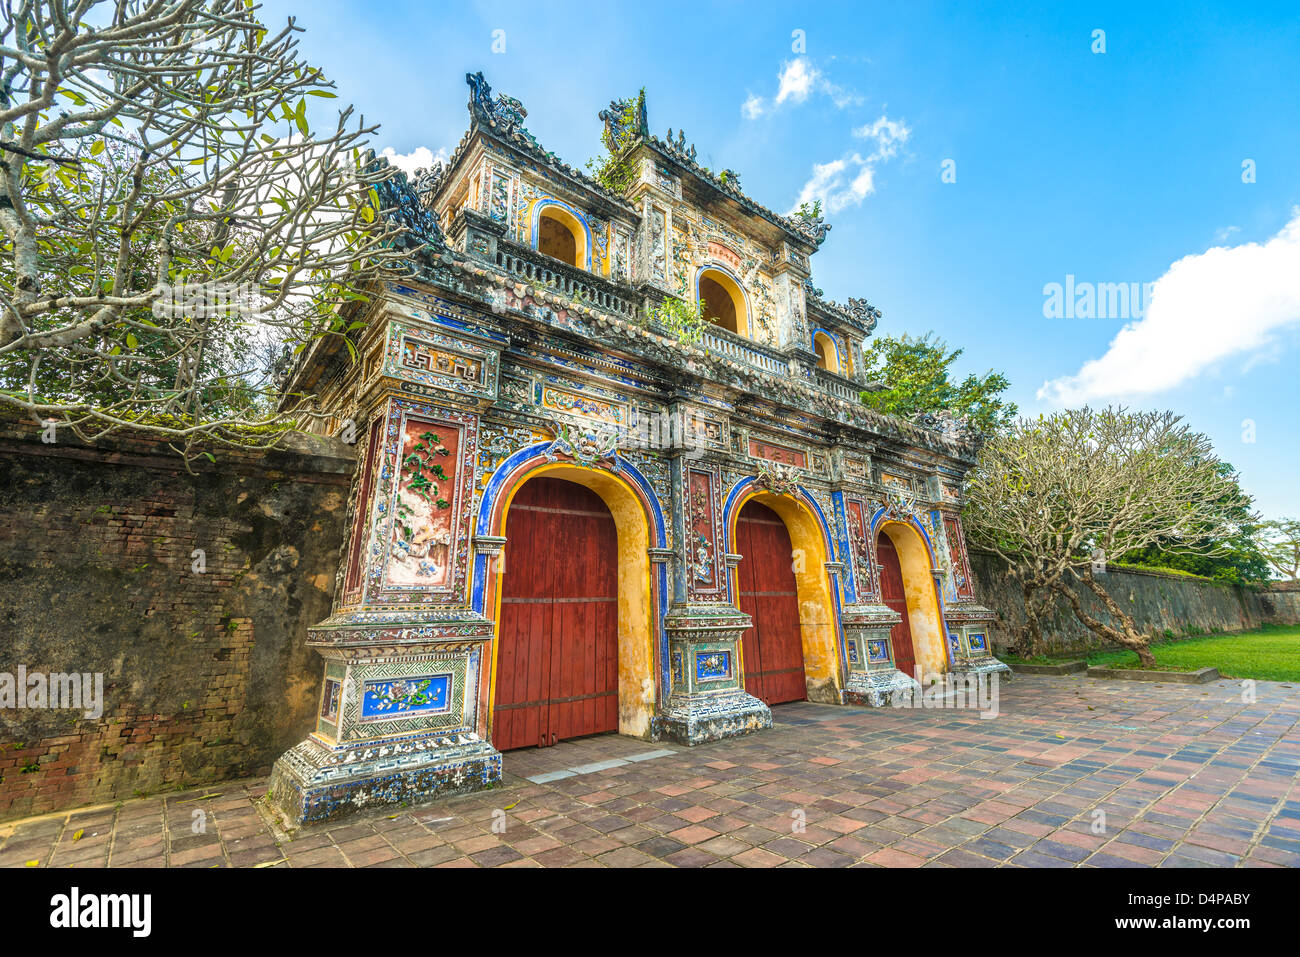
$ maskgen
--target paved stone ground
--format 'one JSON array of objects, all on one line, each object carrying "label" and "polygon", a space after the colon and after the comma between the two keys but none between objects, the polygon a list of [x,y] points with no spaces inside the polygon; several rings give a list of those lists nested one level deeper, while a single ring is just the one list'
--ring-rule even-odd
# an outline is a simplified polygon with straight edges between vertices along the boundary
[{"label": "paved stone ground", "polygon": [[[203,791],[162,796],[0,825],[0,866],[630,866],[936,866],[981,867],[1300,866],[1300,689],[1291,684],[1259,682],[1255,704],[1244,704],[1238,682],[1177,686],[1080,678],[1021,677],[1001,687],[1001,717],[985,721],[970,711],[837,708],[803,703],[775,708],[777,727],[768,732],[690,749],[607,736],[506,755],[506,784],[501,788],[395,813],[371,812],[340,823],[300,829],[292,838],[276,830],[255,803],[265,791],[265,779],[220,784]],[[206,834],[190,830],[196,810],[206,817]],[[1105,811],[1105,830],[1092,833],[1096,810]],[[507,822],[504,833],[493,832],[494,811]]]}]

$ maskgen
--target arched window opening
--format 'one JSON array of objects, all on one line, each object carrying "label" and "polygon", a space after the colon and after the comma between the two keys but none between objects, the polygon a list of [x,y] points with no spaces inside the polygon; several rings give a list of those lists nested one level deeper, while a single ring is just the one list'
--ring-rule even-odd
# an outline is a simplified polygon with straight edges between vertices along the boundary
[{"label": "arched window opening", "polygon": [[706,320],[739,335],[748,336],[748,327],[744,296],[735,280],[719,270],[707,270],[700,275],[698,287],[699,297],[703,302],[703,313]]},{"label": "arched window opening", "polygon": [[580,245],[573,229],[550,208],[541,213],[538,225],[538,251],[546,255],[578,268],[584,266],[579,258]]},{"label": "arched window opening", "polygon": [[814,345],[817,356],[817,365],[821,368],[834,373],[839,373],[840,367],[837,348],[832,339],[826,334],[818,331],[814,336]]}]

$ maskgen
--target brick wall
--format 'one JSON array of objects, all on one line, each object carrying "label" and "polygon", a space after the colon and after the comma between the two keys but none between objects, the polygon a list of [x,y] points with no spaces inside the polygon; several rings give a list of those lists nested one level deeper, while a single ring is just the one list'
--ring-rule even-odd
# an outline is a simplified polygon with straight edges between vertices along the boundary
[{"label": "brick wall", "polygon": [[[0,673],[102,672],[104,679],[104,715],[93,721],[79,711],[0,708],[0,818],[32,814],[267,771],[274,760],[311,728],[322,661],[304,646],[306,627],[329,615],[354,449],[333,441],[303,436],[282,452],[216,451],[217,464],[202,461],[191,476],[166,445],[141,437],[116,437],[92,449],[64,433],[49,445],[26,423],[0,422]],[[196,548],[206,566],[196,569]]]}]

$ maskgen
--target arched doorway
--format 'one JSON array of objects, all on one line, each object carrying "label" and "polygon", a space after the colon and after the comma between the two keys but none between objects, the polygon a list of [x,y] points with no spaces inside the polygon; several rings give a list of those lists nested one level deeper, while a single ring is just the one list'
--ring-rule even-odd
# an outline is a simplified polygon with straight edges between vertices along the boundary
[{"label": "arched doorway", "polygon": [[746,690],[769,705],[807,698],[797,581],[794,573],[791,538],[782,518],[770,508],[751,499],[743,505],[737,518],[735,538],[737,552],[743,556],[737,568],[738,608],[754,620],[741,638]]},{"label": "arched doorway", "polygon": [[821,368],[834,373],[840,373],[840,368],[838,348],[832,339],[826,333],[818,331],[814,335],[814,345],[817,356],[817,365]]},{"label": "arched doorway", "polygon": [[579,269],[589,269],[589,231],[580,219],[563,206],[552,203],[543,206],[537,214],[534,237],[534,245],[539,252]]},{"label": "arched doorway", "polygon": [[916,661],[908,605],[900,559],[893,542],[885,532],[881,531],[877,537],[877,554],[880,567],[880,583],[883,604],[901,615],[901,621],[891,630],[891,643],[895,667],[910,678],[914,676]]},{"label": "arched doorway", "polygon": [[502,577],[492,741],[499,750],[553,744],[562,739],[619,730],[619,591],[618,536],[615,519],[600,495],[581,484],[542,475],[526,481],[513,496],[506,518],[505,572]]},{"label": "arched doorway", "polygon": [[744,336],[750,335],[744,292],[734,278],[717,268],[707,268],[699,274],[697,282],[698,297],[703,304],[703,315],[706,320],[731,332]]}]

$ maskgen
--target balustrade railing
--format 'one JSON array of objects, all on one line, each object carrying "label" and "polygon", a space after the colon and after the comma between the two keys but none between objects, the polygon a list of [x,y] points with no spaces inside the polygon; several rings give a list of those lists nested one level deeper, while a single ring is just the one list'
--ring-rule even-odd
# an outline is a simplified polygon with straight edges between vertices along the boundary
[{"label": "balustrade railing", "polygon": [[835,396],[850,401],[856,402],[860,400],[861,386],[837,374],[819,368],[814,370],[814,380],[818,386]]},{"label": "balustrade railing", "polygon": [[703,330],[702,342],[709,350],[777,375],[786,375],[790,372],[788,359],[778,351],[766,348],[717,326]]},{"label": "balustrade railing", "polygon": [[584,302],[628,318],[633,318],[639,310],[636,302],[626,297],[618,286],[591,274],[585,273],[542,254],[505,242],[499,242],[495,261],[499,267],[529,283],[550,288],[569,298]]}]

